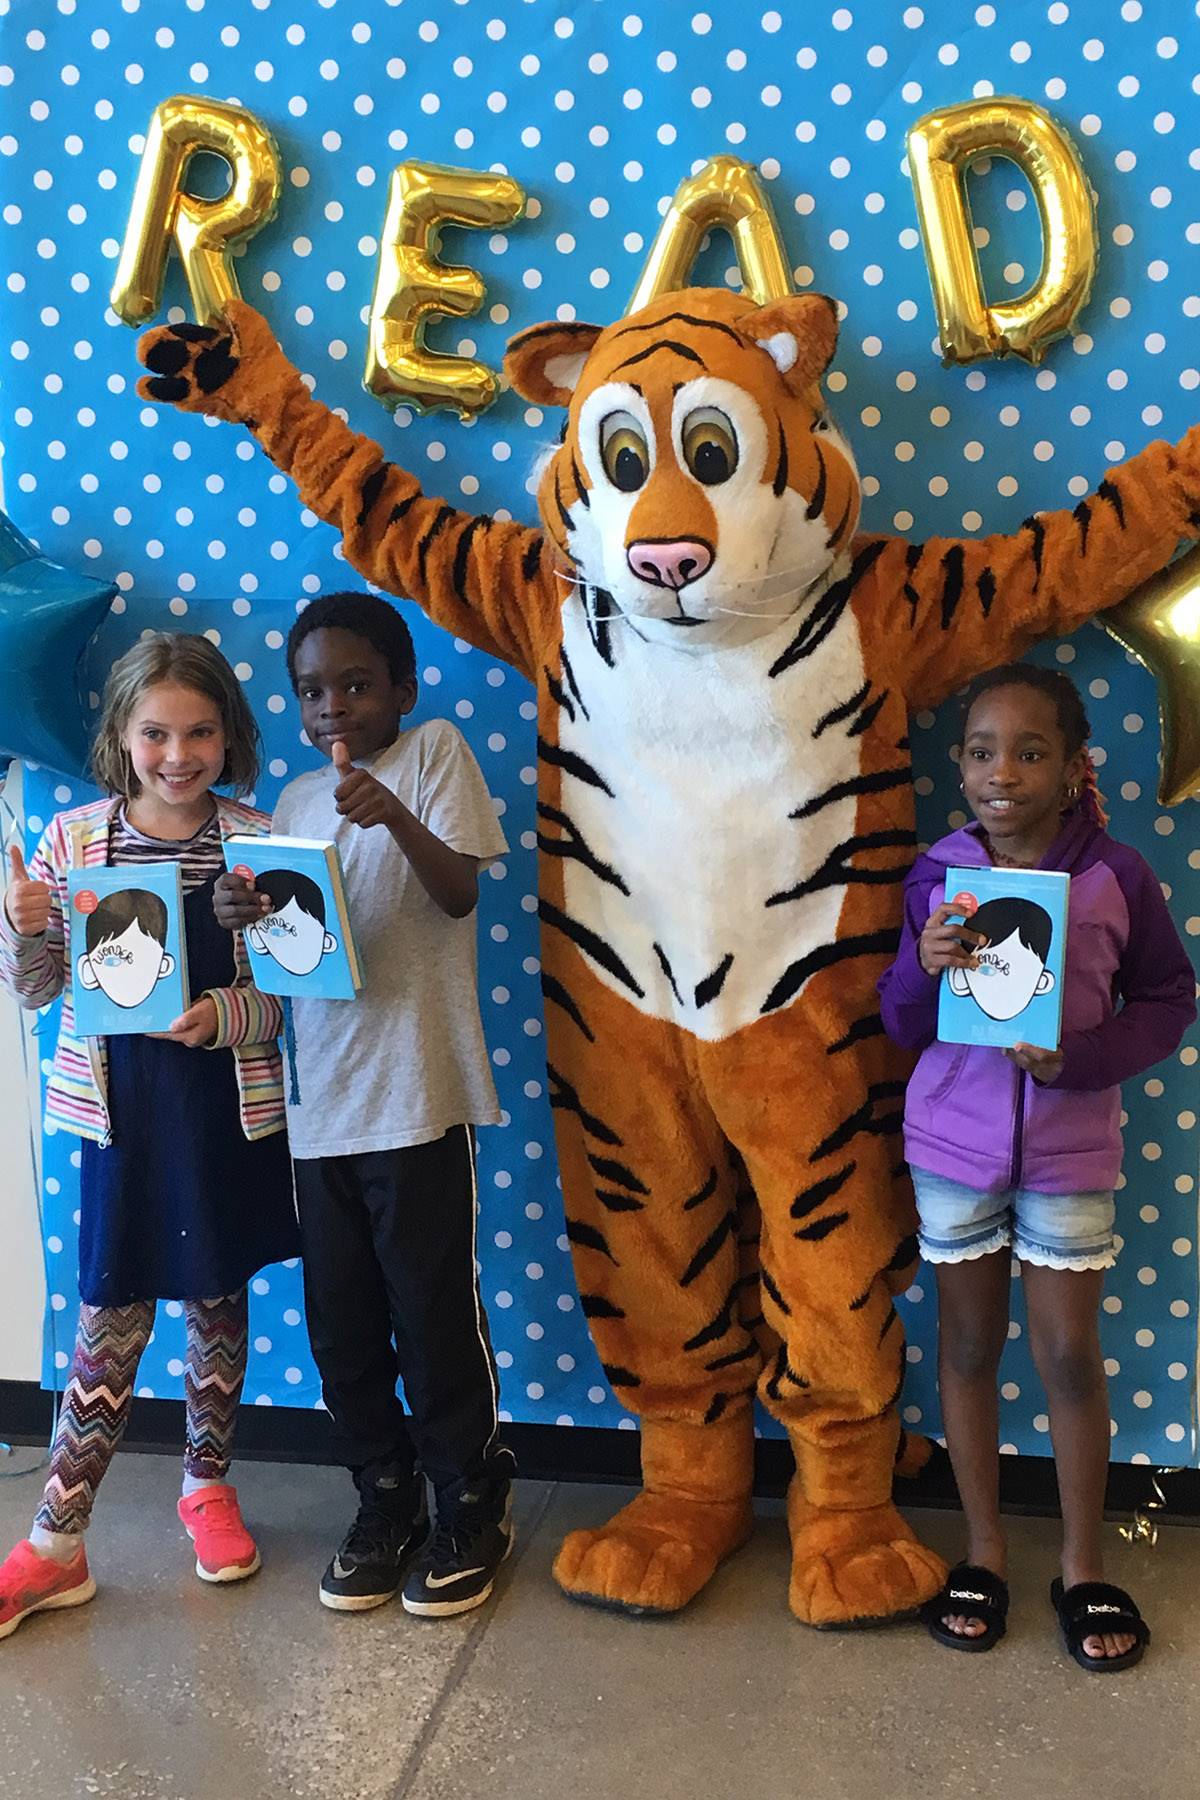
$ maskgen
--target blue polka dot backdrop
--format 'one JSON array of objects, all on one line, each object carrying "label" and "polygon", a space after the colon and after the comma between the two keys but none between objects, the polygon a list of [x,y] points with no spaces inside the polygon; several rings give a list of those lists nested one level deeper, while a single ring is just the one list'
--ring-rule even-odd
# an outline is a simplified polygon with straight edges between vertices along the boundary
[{"label": "blue polka dot backdrop", "polygon": [[[261,806],[310,763],[285,675],[281,644],[298,605],[347,576],[334,535],[300,507],[289,483],[236,431],[139,404],[132,334],[106,307],[152,107],[178,91],[239,101],[276,134],[286,174],[278,217],[238,254],[238,280],[326,399],[452,502],[532,517],[530,466],[559,423],[508,394],[476,421],[385,411],[360,389],[367,319],[389,171],[403,157],[511,172],[530,194],[527,218],[504,233],[447,232],[446,257],[478,266],[489,292],[476,319],[431,327],[430,343],[499,364],[508,334],[552,315],[609,321],[625,307],[670,194],[695,167],[725,149],[759,164],[801,286],[836,294],[845,317],[829,388],[863,466],[867,526],[915,534],[1013,529],[1030,510],[1073,504],[1115,460],[1192,424],[1198,407],[1200,27],[1192,0],[1098,0],[937,8],[654,5],[628,0],[317,0],[188,0],[168,7],[131,0],[0,0],[0,206],[6,298],[0,362],[8,508],[54,558],[116,579],[121,597],[95,648],[90,683],[148,626],[208,632],[235,664],[267,737]],[[544,1078],[535,914],[533,695],[520,677],[426,625],[411,608],[421,673],[421,715],[446,714],[464,729],[502,810],[513,853],[485,881],[480,916],[482,1006],[505,1122],[482,1134],[480,1257],[508,1416],[550,1424],[632,1425],[605,1385],[578,1305],[562,1220]],[[1040,100],[1073,134],[1098,197],[1100,256],[1096,291],[1074,330],[1037,371],[1018,361],[943,369],[904,150],[905,129],[933,107],[995,92]],[[1116,1457],[1164,1464],[1191,1459],[1197,1292],[1197,1055],[1195,1033],[1171,1061],[1128,1086],[1120,1260],[1103,1306]],[[1038,653],[1070,670],[1085,692],[1116,834],[1151,858],[1191,945],[1199,938],[1197,806],[1155,807],[1157,728],[1154,684],[1097,628]],[[310,1406],[319,1400],[303,1327],[299,1270],[268,1269],[254,1284],[249,1401]],[[1011,163],[971,176],[976,239],[991,297],[1021,292],[1040,260],[1036,207]],[[52,1282],[46,1380],[62,1382],[73,1322],[78,1147],[53,1133],[45,1141],[45,1203]],[[930,840],[961,821],[953,706],[914,723],[921,831]],[[1002,1433],[1006,1449],[1048,1454],[1047,1418],[1024,1340],[1018,1297],[1003,1376]],[[933,1284],[924,1272],[904,1305],[910,1340],[906,1419],[936,1430]],[[140,1376],[142,1393],[181,1393],[182,1319],[166,1306]],[[89,797],[84,787],[35,770],[28,781],[30,839],[53,811]],[[727,239],[714,238],[696,278],[737,283]],[[164,316],[184,318],[185,283],[172,262]],[[53,1016],[39,1026],[47,1066]]]}]

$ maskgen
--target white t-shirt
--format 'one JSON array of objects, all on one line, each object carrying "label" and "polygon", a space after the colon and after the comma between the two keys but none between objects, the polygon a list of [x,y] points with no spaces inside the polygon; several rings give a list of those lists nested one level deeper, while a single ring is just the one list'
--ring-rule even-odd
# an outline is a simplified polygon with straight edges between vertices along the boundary
[{"label": "white t-shirt", "polygon": [[[483,1035],[477,996],[476,914],[454,920],[432,901],[403,853],[383,825],[364,829],[337,815],[332,795],[341,778],[332,765],[298,777],[282,791],[272,820],[275,833],[335,841],[340,852],[355,939],[364,967],[364,987],[354,1001],[293,1000],[299,1104],[288,1104],[288,1130],[292,1156],[304,1159],[377,1151],[434,1141],[455,1125],[498,1123],[500,1114]],[[396,794],[427,828],[458,852],[490,862],[508,848],[481,770],[458,729],[440,718],[401,732],[394,745],[359,763]]]}]

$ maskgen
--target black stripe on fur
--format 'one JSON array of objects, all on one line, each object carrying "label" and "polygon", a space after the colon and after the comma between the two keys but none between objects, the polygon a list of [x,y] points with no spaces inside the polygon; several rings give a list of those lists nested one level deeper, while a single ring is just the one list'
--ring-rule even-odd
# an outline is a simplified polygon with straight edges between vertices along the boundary
[{"label": "black stripe on fur", "polygon": [[691,1284],[708,1266],[733,1232],[736,1222],[735,1214],[731,1211],[726,1214],[697,1250],[680,1278],[680,1285],[685,1287]]},{"label": "black stripe on fur", "polygon": [[821,946],[791,964],[781,975],[760,1009],[762,1015],[774,1011],[789,1001],[811,976],[840,962],[860,956],[882,955],[894,958],[899,940],[899,928],[889,927],[872,933],[855,935]]},{"label": "black stripe on fur", "polygon": [[543,996],[546,1002],[559,1006],[578,1028],[590,1043],[595,1043],[595,1036],[578,1004],[563,983],[556,977],[542,969],[541,974],[541,985]]},{"label": "black stripe on fur", "polygon": [[570,939],[595,962],[611,974],[639,999],[644,997],[644,990],[613,948],[596,933],[555,906],[543,897],[538,906],[539,917],[546,926],[559,931]]}]

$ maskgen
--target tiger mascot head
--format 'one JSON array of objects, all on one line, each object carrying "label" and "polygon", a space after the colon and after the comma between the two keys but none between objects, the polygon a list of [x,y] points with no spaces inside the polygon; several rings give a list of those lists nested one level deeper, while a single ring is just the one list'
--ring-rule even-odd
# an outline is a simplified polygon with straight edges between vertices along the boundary
[{"label": "tiger mascot head", "polygon": [[568,408],[562,438],[542,470],[537,494],[543,523],[582,586],[652,637],[712,645],[742,641],[773,627],[831,574],[856,531],[861,487],[851,450],[826,411],[819,383],[837,344],[835,304],[822,295],[795,295],[762,306],[725,290],[693,289],[669,294],[606,328],[562,321],[535,326],[512,339],[504,363],[510,384],[535,405]]}]

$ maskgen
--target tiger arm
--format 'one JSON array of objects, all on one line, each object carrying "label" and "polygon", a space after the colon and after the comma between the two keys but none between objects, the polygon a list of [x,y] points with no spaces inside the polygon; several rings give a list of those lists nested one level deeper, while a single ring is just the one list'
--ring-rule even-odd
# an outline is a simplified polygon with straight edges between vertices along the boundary
[{"label": "tiger arm", "polygon": [[138,385],[143,397],[247,426],[274,463],[293,480],[305,506],[340,532],[347,560],[373,585],[416,602],[437,625],[534,677],[560,605],[552,551],[539,532],[515,523],[466,513],[424,493],[416,476],[387,459],[379,444],[355,432],[327,406],[313,398],[304,379],[279,346],[266,320],[243,301],[230,301],[224,332],[189,326],[159,328],[142,338],[138,355],[153,373]]},{"label": "tiger arm", "polygon": [[976,673],[1022,655],[1038,638],[1069,633],[1090,617],[1113,606],[1170,560],[1181,539],[1200,537],[1200,427],[1194,427],[1176,446],[1157,441],[1115,469],[1077,507],[1031,516],[1016,533],[978,539],[937,537],[918,545],[894,538],[858,540],[855,557],[870,556],[869,589],[855,604],[913,710],[936,705]]}]

